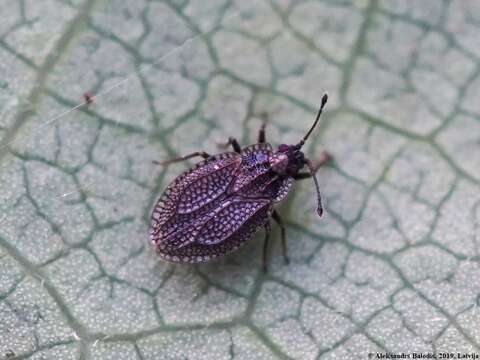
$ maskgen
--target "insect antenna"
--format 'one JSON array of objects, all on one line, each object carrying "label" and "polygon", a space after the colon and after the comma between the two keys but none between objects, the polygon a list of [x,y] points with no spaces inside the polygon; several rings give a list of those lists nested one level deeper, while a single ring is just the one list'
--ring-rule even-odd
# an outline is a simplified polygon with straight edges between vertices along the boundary
[{"label": "insect antenna", "polygon": [[327,102],[328,98],[328,94],[324,94],[322,98],[321,105],[316,117],[316,118],[313,124],[309,130],[303,138],[296,146],[299,149],[303,146],[310,135],[317,125],[321,115],[324,107]]},{"label": "insect antenna", "polygon": [[305,159],[305,162],[314,181],[316,189],[317,195],[317,212],[320,217],[322,216],[323,212],[322,201],[317,178],[316,177],[316,171],[313,165],[309,159]]}]

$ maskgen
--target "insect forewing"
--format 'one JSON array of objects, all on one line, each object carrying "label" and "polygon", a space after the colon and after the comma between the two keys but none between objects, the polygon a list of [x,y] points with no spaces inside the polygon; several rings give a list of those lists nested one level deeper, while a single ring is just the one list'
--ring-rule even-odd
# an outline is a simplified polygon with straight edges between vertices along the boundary
[{"label": "insect forewing", "polygon": [[[170,184],[158,201],[152,214],[153,220],[162,215],[167,217],[175,213],[189,213],[199,209],[202,206],[213,200],[225,191],[228,186],[235,178],[235,171],[240,164],[241,160],[237,153],[224,153],[221,157],[214,159],[201,162],[181,175]],[[169,211],[160,214],[160,209]]]},{"label": "insect forewing", "polygon": [[231,236],[245,224],[250,217],[270,206],[270,201],[262,199],[244,199],[239,197],[226,199],[220,206],[205,222],[202,226],[195,241],[200,244],[211,245],[220,243]]},{"label": "insect forewing", "polygon": [[207,160],[200,163],[180,176],[169,185],[157,203],[153,211],[150,231],[151,241],[155,243],[161,242],[163,238],[166,240],[177,238],[170,235],[176,232],[181,233],[183,227],[191,226],[195,220],[211,207],[216,207],[213,203],[223,195],[228,187],[234,180],[237,169],[240,165],[241,159],[239,155],[235,153],[225,153],[220,155],[216,158]]}]

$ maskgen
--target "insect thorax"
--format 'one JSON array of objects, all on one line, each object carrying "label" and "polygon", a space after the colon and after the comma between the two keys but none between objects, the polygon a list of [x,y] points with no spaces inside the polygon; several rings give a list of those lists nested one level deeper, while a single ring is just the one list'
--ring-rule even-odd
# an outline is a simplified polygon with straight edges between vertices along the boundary
[{"label": "insect thorax", "polygon": [[241,196],[252,197],[256,197],[269,199],[273,202],[278,202],[285,198],[293,183],[293,178],[286,174],[278,174],[272,167],[272,160],[279,154],[268,151],[256,150],[258,151],[248,152],[242,155],[242,166],[238,173],[232,188],[233,192]]}]

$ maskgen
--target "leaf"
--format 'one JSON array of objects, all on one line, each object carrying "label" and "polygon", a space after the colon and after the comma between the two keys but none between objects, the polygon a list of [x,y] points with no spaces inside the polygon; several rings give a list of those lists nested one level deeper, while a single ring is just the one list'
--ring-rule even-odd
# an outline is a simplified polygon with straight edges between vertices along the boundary
[{"label": "leaf", "polygon": [[[477,2],[283,1],[72,1],[48,0],[40,2],[3,2],[0,35],[0,359],[14,355],[22,359],[297,359],[366,358],[369,353],[479,352],[480,247],[480,141],[478,9]],[[327,212],[320,220],[316,215],[313,183],[301,182],[280,209],[287,226],[290,266],[282,264],[278,228],[274,231],[269,274],[261,273],[262,233],[237,252],[217,262],[197,266],[173,265],[159,261],[148,244],[147,232],[151,208],[167,184],[185,169],[185,163],[162,168],[151,162],[197,151],[217,152],[215,143],[234,135],[245,145],[255,142],[262,111],[271,115],[266,134],[274,145],[297,142],[312,122],[323,92],[330,94],[325,116],[305,149],[312,161],[326,148],[335,161],[318,172]],[[93,104],[83,104],[83,93],[95,94]]]}]

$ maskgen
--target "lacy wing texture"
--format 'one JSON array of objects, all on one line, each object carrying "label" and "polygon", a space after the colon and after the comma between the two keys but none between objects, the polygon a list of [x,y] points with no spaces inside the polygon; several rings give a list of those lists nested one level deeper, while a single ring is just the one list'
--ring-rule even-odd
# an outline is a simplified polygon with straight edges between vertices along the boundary
[{"label": "lacy wing texture", "polygon": [[[16,356],[21,359],[368,359],[368,353],[480,352],[479,312],[480,134],[478,6],[476,1],[215,1],[142,1],[0,1],[2,20],[0,24],[0,359]],[[334,154],[334,165],[320,169],[319,181],[327,210],[320,222],[315,211],[315,192],[309,180],[297,184],[279,210],[286,222],[291,265],[283,265],[278,230],[273,231],[270,252],[272,263],[267,277],[261,270],[262,232],[234,254],[211,264],[178,266],[161,262],[148,244],[148,222],[155,201],[168,184],[194,162],[161,167],[151,162],[197,151],[217,152],[216,143],[235,135],[244,146],[253,143],[264,111],[270,115],[266,138],[275,146],[298,140],[312,120],[324,90],[329,93],[329,109],[305,150],[312,161],[324,149]],[[96,96],[92,103],[79,106],[88,92]]]}]

